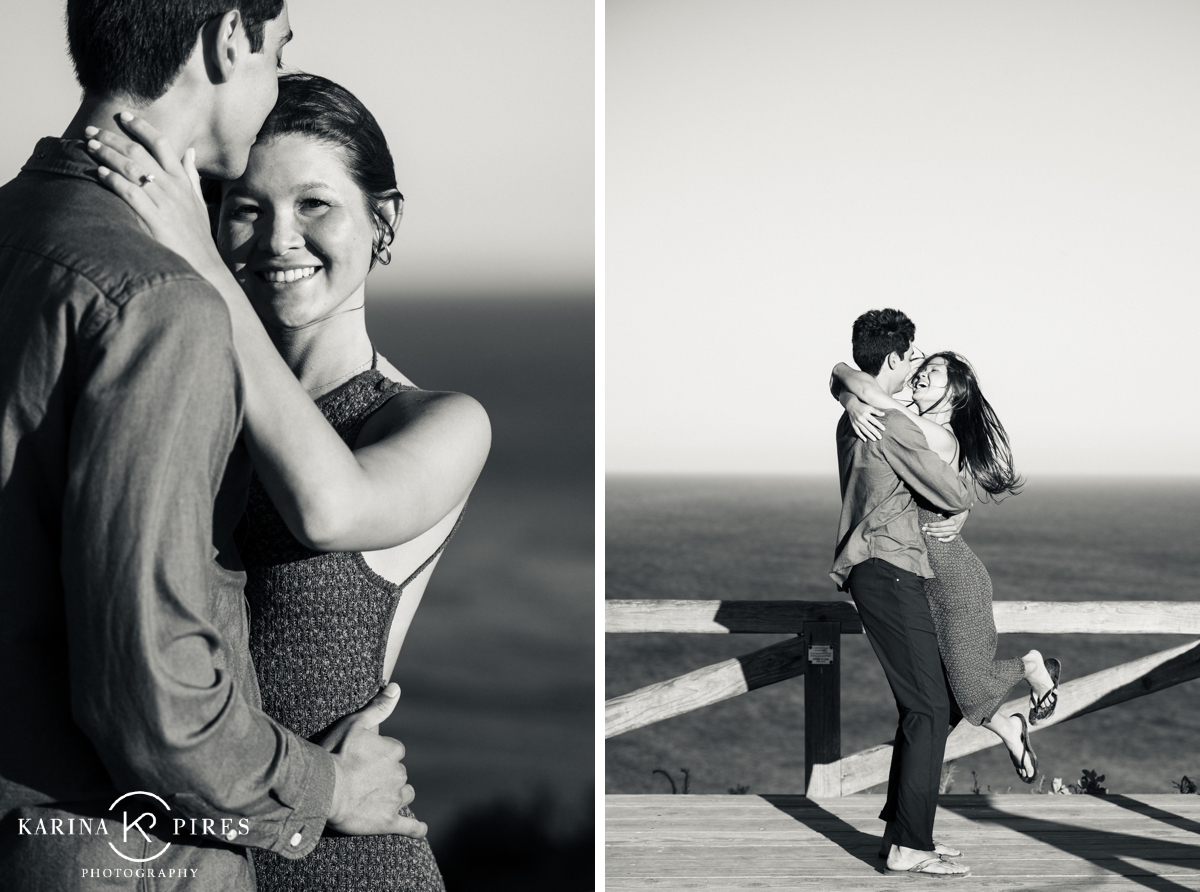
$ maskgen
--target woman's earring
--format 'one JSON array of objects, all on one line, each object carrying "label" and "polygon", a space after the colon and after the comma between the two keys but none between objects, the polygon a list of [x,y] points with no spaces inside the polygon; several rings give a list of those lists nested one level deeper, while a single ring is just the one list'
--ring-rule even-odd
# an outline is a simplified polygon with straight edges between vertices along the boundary
[{"label": "woman's earring", "polygon": [[380,246],[375,253],[375,257],[378,263],[385,266],[391,263],[392,257],[389,246],[385,245]]}]

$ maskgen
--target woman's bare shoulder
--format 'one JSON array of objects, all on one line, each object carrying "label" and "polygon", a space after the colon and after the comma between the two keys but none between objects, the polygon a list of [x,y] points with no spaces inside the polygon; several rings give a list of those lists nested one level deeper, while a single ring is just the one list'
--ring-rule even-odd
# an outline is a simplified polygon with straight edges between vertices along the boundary
[{"label": "woman's bare shoulder", "polygon": [[417,385],[401,372],[389,361],[383,356],[379,354],[378,361],[378,369],[386,378],[411,387],[416,387]]},{"label": "woman's bare shoulder", "polygon": [[[900,439],[911,446],[921,442],[950,464],[957,454],[958,445],[956,437],[950,427],[942,425],[918,414],[911,414],[906,411],[890,410],[886,412],[885,427],[893,437],[899,435]],[[897,423],[894,419],[903,419]]]},{"label": "woman's bare shoulder", "polygon": [[[357,445],[380,444],[391,439],[401,446],[409,435],[419,430],[426,436],[432,435],[455,441],[466,441],[479,445],[485,454],[490,444],[491,431],[489,418],[482,405],[471,396],[459,392],[418,389],[401,390],[376,411],[364,426]],[[377,368],[388,379],[412,388],[418,386],[381,356]]]}]

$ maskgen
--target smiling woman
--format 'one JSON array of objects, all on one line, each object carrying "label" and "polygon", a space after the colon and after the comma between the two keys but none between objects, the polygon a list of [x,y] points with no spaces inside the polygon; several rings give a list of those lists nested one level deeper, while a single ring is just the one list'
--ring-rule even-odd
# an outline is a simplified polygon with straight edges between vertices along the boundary
[{"label": "smiling woman", "polygon": [[[352,94],[327,79],[307,74],[288,74],[280,79],[280,98],[261,130],[244,177],[232,183],[209,188],[208,198],[220,201],[218,243],[223,255],[260,317],[270,329],[292,330],[306,326],[336,310],[362,307],[367,273],[379,262],[390,263],[390,247],[403,206],[387,144],[373,116]],[[308,389],[326,373],[309,367]]]},{"label": "smiling woman", "polygon": [[[336,151],[327,144],[302,135],[282,135],[255,146],[245,175],[226,189],[220,208],[218,245],[233,273],[268,330],[294,331],[323,320],[332,313],[362,308],[376,233],[362,195]],[[309,367],[301,370],[306,389],[311,389],[326,372]],[[364,343],[358,346],[370,357],[370,348]]]},{"label": "smiling woman", "polygon": [[[356,328],[355,287],[332,297],[347,299],[306,329],[267,331],[215,248],[214,225],[197,199],[193,241],[210,243],[211,258],[170,259],[212,306],[215,317],[182,332],[183,341],[210,364],[233,370],[229,315],[187,266],[214,261],[237,292],[237,347],[265,347],[292,388],[290,395],[260,385],[264,368],[245,362],[246,441],[262,456],[264,412],[323,486],[298,498],[270,498],[299,532],[286,531],[311,550],[364,548],[359,578],[403,582],[439,548],[449,530],[429,531],[455,511],[486,441],[487,420],[473,398],[403,389],[372,415],[351,447],[322,416],[332,403],[347,410],[374,363],[389,381],[469,394],[485,406],[497,432],[483,481],[471,490],[471,506],[430,583],[392,674],[404,693],[375,740],[403,740],[407,755],[386,768],[407,770],[439,865],[459,890],[464,868],[479,876],[482,888],[538,883],[492,876],[510,870],[541,871],[561,829],[570,819],[592,782],[593,407],[594,6],[590,0],[512,0],[508,2],[389,0],[286,0],[287,28],[260,22],[261,46],[251,43],[249,13],[280,0],[70,0],[71,9],[137,7],[147,26],[118,29],[129,55],[95,54],[155,66],[170,55],[146,49],[153,28],[211,7],[242,11],[246,34],[236,39],[240,62],[254,65],[255,82],[218,87],[218,110],[267,116],[279,72],[315,71],[352,90],[386,134],[406,203],[395,243],[380,246],[366,291],[367,341]],[[0,155],[1,180],[41,178],[17,173],[45,134],[61,134],[80,98],[63,34],[63,1],[13,6],[0,30],[8,127]],[[195,166],[226,178],[244,175],[262,120],[222,120],[221,138],[242,148],[236,165],[217,171],[211,129],[198,135],[192,121],[210,117],[207,102],[181,102],[162,112],[122,95],[110,114],[85,121],[70,149],[87,179],[75,184],[106,209],[103,226],[80,225],[81,243],[95,252],[110,222],[125,226],[142,262],[183,250],[158,251],[135,216],[97,184],[84,152],[83,125],[131,135],[152,124],[180,154],[193,147]],[[348,269],[325,235],[309,228],[305,245],[264,275],[297,299],[309,288],[330,290],[335,271]],[[523,832],[518,852],[536,852],[534,861],[479,856],[496,843],[494,824],[472,836],[468,816],[502,799],[513,813],[544,816],[549,835]],[[387,479],[389,428],[402,408],[444,448],[410,452],[403,462],[410,470],[445,456],[451,471]],[[142,202],[190,196],[177,155],[126,180]],[[382,662],[388,667],[430,567],[423,569],[399,597]],[[191,401],[220,397],[215,379],[193,387],[180,364],[153,379]],[[242,580],[230,578],[228,619],[241,630],[236,650],[254,688],[242,621]],[[148,424],[166,433],[166,408],[179,409],[207,437],[209,428],[182,398],[151,409]],[[144,486],[200,474],[201,463],[180,460],[165,474],[136,474]],[[112,412],[104,422],[121,427],[138,468],[146,466],[148,445]],[[111,541],[141,548],[148,537],[180,541],[157,523]],[[231,537],[246,494],[241,484],[220,505]],[[352,176],[361,166],[333,139],[329,156]],[[373,186],[359,181],[357,199],[369,223],[376,205]],[[383,609],[348,636],[377,641]],[[367,275],[376,230],[367,226],[367,251],[348,258]],[[35,234],[29,217],[9,215],[10,230]],[[280,746],[311,750],[274,725]],[[429,486],[455,478],[461,492],[433,493]],[[291,184],[333,183],[308,170]],[[279,355],[285,343],[305,385]],[[83,220],[78,202],[66,205],[71,221]],[[260,328],[254,344],[246,336],[250,319]],[[329,437],[299,433],[316,423]],[[113,126],[121,110],[139,118]],[[239,396],[227,388],[231,420]],[[389,796],[400,796],[403,780],[388,785]],[[371,609],[389,603],[381,587]],[[2,350],[11,371],[18,354]],[[124,724],[103,718],[106,733]],[[385,567],[389,554],[408,566]],[[429,535],[428,550],[410,536]]]},{"label": "smiling woman", "polygon": [[[323,450],[329,470],[318,485],[303,484],[273,454],[274,445],[259,446],[239,550],[247,573],[246,596],[251,608],[250,646],[266,712],[303,738],[322,739],[334,725],[376,695],[388,681],[431,572],[458,524],[489,447],[488,417],[474,400],[461,394],[422,392],[376,352],[365,329],[364,300],[366,276],[378,260],[386,261],[402,203],[388,147],[373,117],[350,92],[317,75],[291,75],[280,78],[280,99],[258,135],[243,177],[208,191],[220,199],[215,241],[224,265],[218,270],[205,261],[212,248],[179,238],[175,223],[200,211],[185,168],[176,172],[167,151],[158,165],[137,147],[107,133],[95,153],[126,175],[102,174],[102,180],[140,212],[155,235],[184,252],[229,301],[247,382],[247,428],[251,441],[265,429],[283,437],[288,418],[271,405],[277,392],[262,384],[276,349],[339,437],[340,446]],[[314,890],[349,879],[352,888],[442,889],[440,876],[426,840],[389,835],[326,837],[302,864],[265,853],[255,858],[260,889]],[[151,131],[129,122],[143,144],[155,145]],[[152,175],[153,190],[127,177]],[[132,171],[115,154],[137,159]],[[274,350],[258,334],[265,328]]]}]

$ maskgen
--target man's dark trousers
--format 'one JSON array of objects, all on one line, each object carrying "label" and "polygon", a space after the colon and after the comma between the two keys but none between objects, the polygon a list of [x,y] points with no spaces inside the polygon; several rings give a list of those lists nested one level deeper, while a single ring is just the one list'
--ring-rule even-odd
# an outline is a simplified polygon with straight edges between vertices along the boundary
[{"label": "man's dark trousers", "polygon": [[882,666],[896,701],[899,717],[885,806],[879,818],[894,823],[893,844],[929,852],[934,848],[932,837],[945,744],[952,720],[961,716],[950,692],[939,653],[935,627],[926,600],[921,577],[875,557],[854,566],[846,583],[860,613],[866,634]]}]

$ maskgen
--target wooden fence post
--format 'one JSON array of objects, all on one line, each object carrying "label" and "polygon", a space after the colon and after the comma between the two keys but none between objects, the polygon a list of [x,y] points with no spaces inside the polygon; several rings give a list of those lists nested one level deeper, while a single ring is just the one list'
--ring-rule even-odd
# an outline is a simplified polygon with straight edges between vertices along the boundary
[{"label": "wooden fence post", "polygon": [[814,799],[841,797],[840,678],[840,622],[808,622],[803,625],[807,664],[805,678],[805,796]]}]

